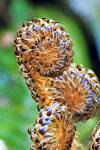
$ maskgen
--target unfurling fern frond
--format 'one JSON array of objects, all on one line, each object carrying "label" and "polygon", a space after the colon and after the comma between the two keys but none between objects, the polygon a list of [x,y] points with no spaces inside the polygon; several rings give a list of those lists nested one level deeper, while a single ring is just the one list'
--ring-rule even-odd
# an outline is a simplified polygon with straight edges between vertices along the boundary
[{"label": "unfurling fern frond", "polygon": [[[63,27],[57,22],[51,19],[43,18],[41,19],[34,19],[23,24],[21,28],[17,33],[14,43],[15,55],[21,71],[25,79],[26,84],[31,92],[33,99],[38,103],[39,109],[39,116],[37,119],[34,127],[29,129],[29,133],[33,143],[30,149],[33,150],[78,150],[77,148],[81,147],[81,145],[75,145],[75,139],[73,140],[75,133],[75,127],[74,122],[80,121],[87,120],[95,113],[99,103],[100,103],[100,85],[98,80],[95,74],[92,70],[86,68],[81,65],[76,65],[72,63],[73,57],[72,42],[71,38],[68,33],[64,31]],[[92,139],[93,147],[100,147],[100,135],[97,136],[98,131],[96,129],[95,136],[93,131]],[[95,138],[96,144],[94,141]]]}]

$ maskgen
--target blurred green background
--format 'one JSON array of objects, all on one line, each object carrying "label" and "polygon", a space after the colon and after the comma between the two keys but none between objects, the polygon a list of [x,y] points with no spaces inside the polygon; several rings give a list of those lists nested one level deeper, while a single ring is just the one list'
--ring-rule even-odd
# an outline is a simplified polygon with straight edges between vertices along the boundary
[{"label": "blurred green background", "polygon": [[[27,87],[24,82],[23,78],[20,74],[19,69],[14,56],[14,52],[13,43],[14,37],[18,29],[21,25],[23,21],[32,19],[34,16],[39,18],[44,17],[52,18],[60,23],[64,26],[65,30],[69,32],[73,40],[73,50],[75,51],[74,58],[74,62],[81,64],[89,68],[91,68],[96,72],[99,77],[100,73],[99,71],[100,54],[99,48],[100,46],[100,40],[99,35],[100,31],[99,27],[100,23],[98,18],[99,14],[99,0],[92,0],[81,2],[81,0],[51,0],[52,1],[46,0],[4,0],[0,0],[0,150],[28,150],[31,142],[28,135],[27,130],[35,120],[38,113],[35,102],[32,99],[29,91]],[[93,128],[100,118],[97,114],[94,118],[86,122],[78,123],[77,128],[80,134],[79,135],[80,140],[84,145],[85,149],[87,149],[88,142],[90,137],[90,134]],[[96,8],[93,11],[89,12],[90,7]],[[86,7],[84,3],[87,3]],[[77,7],[78,9],[74,8]]]}]

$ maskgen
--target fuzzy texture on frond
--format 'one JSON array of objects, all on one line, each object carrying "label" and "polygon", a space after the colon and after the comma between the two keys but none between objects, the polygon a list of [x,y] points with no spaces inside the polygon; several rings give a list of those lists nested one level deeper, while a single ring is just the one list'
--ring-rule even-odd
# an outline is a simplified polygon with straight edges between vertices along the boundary
[{"label": "fuzzy texture on frond", "polygon": [[53,96],[54,100],[59,102],[68,107],[70,112],[71,112],[75,121],[80,121],[89,119],[92,115],[93,116],[99,103],[100,103],[100,85],[98,80],[95,74],[92,70],[88,69],[81,65],[77,65],[73,63],[69,66],[68,70],[64,71],[63,74],[58,77],[55,77],[52,81],[52,83],[49,92],[52,98]]},{"label": "fuzzy texture on frond", "polygon": [[64,106],[59,103],[55,103],[49,107],[45,109],[41,109],[39,113],[39,116],[37,120],[33,130],[32,129],[32,128],[29,129],[29,133],[33,142],[34,142],[31,147],[31,150],[65,150],[69,150],[71,148],[71,144],[72,144],[75,133],[75,126],[73,125],[72,118],[71,114],[67,110],[66,106]]},{"label": "fuzzy texture on frond", "polygon": [[93,130],[91,136],[91,140],[89,144],[89,150],[100,150],[100,122],[98,122],[98,124],[96,126]]},{"label": "fuzzy texture on frond", "polygon": [[72,150],[79,145],[75,145],[75,139],[73,144],[72,144],[75,133],[75,127],[73,121],[80,121],[87,120],[95,114],[96,110],[100,104],[100,84],[95,74],[92,70],[86,68],[81,65],[76,65],[72,62],[73,58],[72,41],[68,33],[64,31],[63,27],[57,22],[51,19],[44,18],[40,19],[34,19],[23,24],[20,30],[18,31],[14,41],[14,52],[22,74],[29,89],[31,91],[32,97],[37,103],[39,107],[39,116],[36,122],[34,127],[29,130],[29,133],[33,143],[30,150]]},{"label": "fuzzy texture on frond", "polygon": [[56,22],[51,19],[41,18],[43,19],[34,19],[23,24],[21,28],[17,33],[16,38],[14,42],[15,52],[15,54],[17,58],[18,63],[24,65],[24,69],[22,66],[21,68],[23,72],[26,71],[26,72],[29,76],[31,72],[39,72],[40,75],[45,76],[54,77],[60,75],[58,74],[62,74],[65,69],[68,68],[68,67],[72,61],[72,57],[73,53],[72,48],[72,42],[70,37],[68,33],[64,31],[63,27],[57,22]]}]

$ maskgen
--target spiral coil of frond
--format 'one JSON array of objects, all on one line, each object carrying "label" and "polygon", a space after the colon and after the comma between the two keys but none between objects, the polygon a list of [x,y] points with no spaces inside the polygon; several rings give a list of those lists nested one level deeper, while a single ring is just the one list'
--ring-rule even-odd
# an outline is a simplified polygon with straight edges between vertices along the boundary
[{"label": "spiral coil of frond", "polygon": [[33,98],[38,104],[40,110],[38,118],[34,127],[29,129],[29,133],[33,143],[30,150],[73,150],[73,147],[78,147],[72,144],[75,133],[75,126],[72,120],[76,121],[80,121],[87,120],[95,113],[97,108],[100,103],[100,84],[95,74],[92,70],[86,68],[81,65],[76,65],[72,62],[73,60],[72,41],[68,33],[64,31],[63,27],[57,22],[51,19],[44,18],[40,19],[34,19],[23,24],[21,28],[17,33],[14,43],[15,55],[21,71],[25,79],[26,84],[31,92]]}]

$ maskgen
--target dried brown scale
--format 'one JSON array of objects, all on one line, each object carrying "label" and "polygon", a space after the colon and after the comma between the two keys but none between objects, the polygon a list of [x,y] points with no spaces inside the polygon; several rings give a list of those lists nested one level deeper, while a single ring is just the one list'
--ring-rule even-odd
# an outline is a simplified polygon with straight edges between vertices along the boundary
[{"label": "dried brown scale", "polygon": [[[37,22],[36,20],[30,21],[27,23],[18,31],[14,45],[15,45],[15,55],[17,51],[19,51],[19,55],[15,56],[17,57],[17,60],[20,56],[23,60],[24,65],[25,64],[27,55],[30,56],[30,61],[28,58],[28,61],[34,66],[32,66],[35,72],[36,71],[40,73],[40,74],[44,76],[48,76],[52,77],[57,76],[63,72],[70,64],[72,61],[72,54],[73,56],[72,47],[72,43],[70,38],[68,34],[64,32],[62,27],[56,22],[55,22],[52,20],[49,21],[49,24],[47,19],[37,19]],[[25,56],[21,56],[21,54],[23,55]]]},{"label": "dried brown scale", "polygon": [[89,150],[100,150],[100,122],[98,122],[98,123],[94,129],[93,130],[91,135],[91,139],[89,145]]},{"label": "dried brown scale", "polygon": [[[62,27],[56,22],[50,19],[51,20],[45,19],[34,19],[34,20],[24,24],[21,29],[17,33],[16,38],[14,42],[15,51],[15,55],[20,66],[21,71],[32,94],[32,97],[36,99],[36,100],[39,104],[40,107],[46,106],[52,104],[52,98],[49,98],[48,93],[49,85],[50,87],[51,78],[45,77],[46,76],[50,76],[52,77],[57,76],[62,73],[65,69],[67,69],[70,64],[72,61],[72,54],[73,56],[72,47],[72,43],[69,34],[68,34],[64,32]],[[40,100],[43,99],[44,103]],[[38,28],[37,30],[37,26],[38,24]],[[49,38],[49,42],[48,44],[48,40]],[[46,87],[45,85],[47,85],[47,89]],[[50,42],[51,39],[51,44]]]},{"label": "dried brown scale", "polygon": [[[69,111],[68,113],[66,106],[62,106],[60,103],[56,103],[52,105],[49,108],[41,109],[39,115],[39,119],[38,117],[35,127],[34,125],[34,129],[31,128],[29,134],[30,132],[31,139],[33,140],[34,144],[33,143],[34,150],[38,150],[39,149],[44,150],[48,149],[49,150],[69,150],[71,146],[75,133],[75,128],[71,120],[71,116]],[[32,148],[30,149],[32,150]]]},{"label": "dried brown scale", "polygon": [[88,119],[95,114],[96,110],[97,107],[100,102],[100,85],[98,80],[94,72],[89,69],[86,69],[84,66],[80,65],[71,64],[68,70],[64,71],[63,74],[58,77],[57,77],[52,80],[52,84],[49,90],[50,96],[54,98],[54,100],[59,102],[68,107],[70,112],[73,114],[73,118],[77,121],[87,120]]}]

